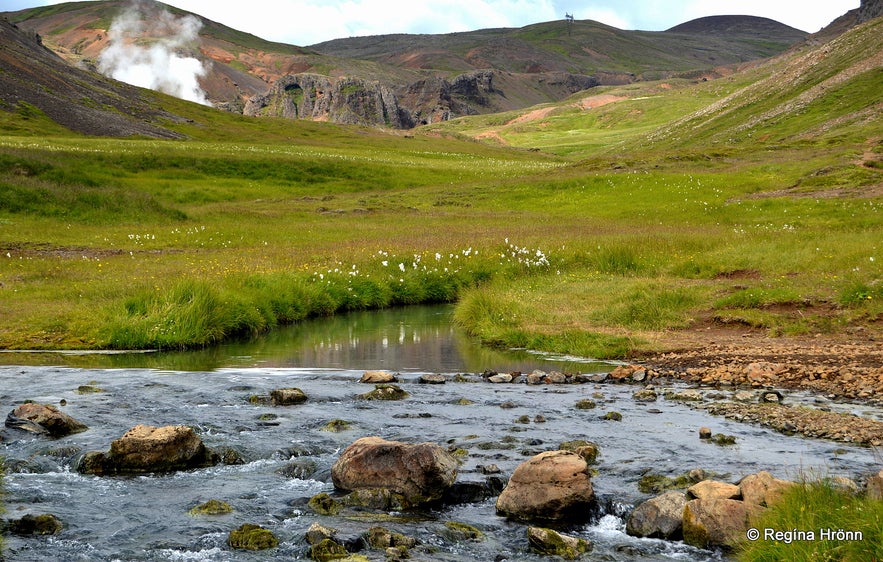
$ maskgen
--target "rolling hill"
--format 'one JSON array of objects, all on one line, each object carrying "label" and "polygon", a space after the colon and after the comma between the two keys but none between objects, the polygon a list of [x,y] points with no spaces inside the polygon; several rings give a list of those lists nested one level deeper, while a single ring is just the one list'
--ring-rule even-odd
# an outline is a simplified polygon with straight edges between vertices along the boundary
[{"label": "rolling hill", "polygon": [[[305,48],[267,41],[195,15],[157,3],[141,3],[144,18],[154,21],[164,9],[178,18],[193,16],[200,25],[198,40],[179,45],[176,50],[205,62],[208,70],[198,79],[209,100],[219,107],[252,115],[271,115],[405,128],[441,121],[462,115],[495,113],[561,99],[590,87],[677,76],[718,76],[721,67],[776,55],[805,37],[805,33],[770,20],[740,16],[729,16],[728,25],[704,19],[662,32],[624,31],[592,21],[548,22],[517,29],[492,29],[441,35],[392,35],[338,39]],[[44,44],[75,65],[94,70],[110,41],[108,30],[130,4],[122,1],[68,3],[4,14],[10,21],[41,36]],[[315,103],[303,103],[304,96],[321,98]]]}]

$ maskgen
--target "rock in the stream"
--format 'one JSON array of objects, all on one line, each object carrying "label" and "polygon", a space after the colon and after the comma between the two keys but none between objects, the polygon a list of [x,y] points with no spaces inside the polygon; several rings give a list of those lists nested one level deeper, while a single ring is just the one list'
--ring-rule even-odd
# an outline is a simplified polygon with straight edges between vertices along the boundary
[{"label": "rock in the stream", "polygon": [[440,499],[453,484],[457,474],[458,462],[445,448],[433,443],[410,444],[385,440],[378,437],[365,437],[356,441],[344,450],[332,468],[332,480],[336,488],[347,491],[384,489],[399,495],[406,506],[415,506]]},{"label": "rock in the stream", "polygon": [[75,433],[85,431],[88,427],[70,416],[60,411],[55,406],[32,403],[25,403],[17,407],[8,414],[5,423],[7,427],[15,428],[33,432],[47,434],[53,437],[62,437]]},{"label": "rock in the stream", "polygon": [[724,499],[717,496],[704,499],[696,499],[688,501],[684,509],[683,522],[683,535],[685,543],[701,548],[707,548],[715,546],[732,547],[742,537],[749,526],[750,518],[758,513],[763,508],[733,499]]},{"label": "rock in the stream", "polygon": [[546,521],[583,520],[589,517],[595,497],[592,486],[588,465],[584,459],[575,453],[557,450],[540,453],[518,466],[513,473],[507,486],[500,495],[496,503],[496,511],[500,514],[512,519],[523,521]]},{"label": "rock in the stream", "polygon": [[270,391],[270,397],[273,405],[278,406],[298,405],[307,401],[308,397],[300,388],[283,388]]},{"label": "rock in the stream", "polygon": [[684,493],[677,491],[670,491],[646,501],[633,510],[628,520],[626,530],[629,535],[641,537],[648,537],[675,540],[682,538],[682,529],[683,515],[687,500]]},{"label": "rock in the stream", "polygon": [[767,507],[778,501],[788,489],[795,485],[794,482],[778,479],[774,477],[768,471],[762,471],[755,474],[748,475],[741,480],[738,485],[743,501],[752,505]]},{"label": "rock in the stream", "polygon": [[559,556],[565,560],[575,560],[585,553],[591,551],[593,545],[584,539],[569,536],[561,534],[551,529],[536,527],[529,527],[527,530],[527,536],[530,550],[539,554],[553,556]]},{"label": "rock in the stream", "polygon": [[739,486],[723,482],[711,480],[704,480],[686,489],[687,499],[741,499],[741,491]]},{"label": "rock in the stream", "polygon": [[361,378],[359,382],[369,384],[382,384],[398,382],[397,378],[394,374],[384,371],[366,371]]},{"label": "rock in the stream", "polygon": [[[29,514],[17,519],[10,520],[5,523],[5,527],[10,533],[24,536],[43,535],[55,535],[59,533],[63,530],[62,522],[55,516],[51,514],[43,514],[35,515]],[[0,525],[1,531],[4,525]]]},{"label": "rock in the stream", "polygon": [[376,384],[374,390],[357,396],[359,399],[368,400],[402,400],[408,397],[410,395],[396,384]]},{"label": "rock in the stream", "polygon": [[278,538],[270,531],[260,526],[252,524],[244,524],[229,533],[228,540],[228,544],[231,548],[249,550],[253,551],[274,548],[278,546]]},{"label": "rock in the stream", "polygon": [[81,460],[77,468],[79,472],[90,474],[132,474],[154,472],[164,472],[210,466],[217,463],[217,456],[212,453],[189,426],[167,426],[158,428],[146,425],[138,425],[129,430],[121,437],[112,442],[109,453],[89,452]]}]

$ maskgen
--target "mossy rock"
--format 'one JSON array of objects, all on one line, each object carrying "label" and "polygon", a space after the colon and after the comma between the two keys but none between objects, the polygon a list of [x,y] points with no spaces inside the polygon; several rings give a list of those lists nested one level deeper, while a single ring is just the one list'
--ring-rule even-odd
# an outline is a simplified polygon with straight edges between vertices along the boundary
[{"label": "mossy rock", "polygon": [[372,526],[364,535],[365,540],[372,549],[382,550],[391,547],[408,549],[416,546],[417,540],[411,537],[395,532],[389,530],[381,526]]},{"label": "mossy rock", "polygon": [[358,398],[365,400],[385,400],[383,401],[402,400],[406,398],[410,395],[396,384],[377,384],[373,391],[359,395]]},{"label": "mossy rock", "polygon": [[651,494],[658,494],[670,490],[681,489],[685,489],[697,483],[710,477],[713,474],[700,469],[695,469],[672,478],[667,476],[655,474],[646,474],[638,481],[638,488],[642,493]]},{"label": "mossy rock", "polygon": [[325,562],[333,560],[339,560],[348,558],[349,554],[344,546],[330,538],[326,538],[310,547],[310,559],[320,562]]},{"label": "mossy rock", "polygon": [[96,386],[90,384],[88,385],[80,385],[77,389],[77,394],[87,394],[100,393],[104,392],[104,390]]},{"label": "mossy rock", "polygon": [[336,500],[327,493],[323,492],[311,497],[308,503],[309,507],[319,515],[332,516],[339,514],[342,508],[341,503]]},{"label": "mossy rock", "polygon": [[592,409],[596,408],[597,405],[595,401],[590,399],[582,399],[577,401],[575,405],[575,409],[585,410]]},{"label": "mossy rock", "polygon": [[8,521],[6,527],[10,533],[25,536],[30,536],[37,535],[42,536],[59,534],[63,529],[63,524],[57,517],[51,514],[29,515],[31,514],[21,517],[23,518]]},{"label": "mossy rock", "polygon": [[339,419],[335,419],[330,421],[321,428],[321,431],[336,432],[334,433],[348,430],[352,428],[352,424],[345,420]]},{"label": "mossy rock", "polygon": [[558,556],[566,560],[575,560],[585,553],[592,549],[591,543],[583,539],[562,535],[551,529],[535,527],[529,527],[527,531],[528,542],[530,550],[539,554],[545,555]]},{"label": "mossy rock", "polygon": [[600,452],[599,446],[595,443],[585,440],[574,440],[563,442],[559,445],[559,449],[562,450],[574,452],[580,456],[589,464],[593,464],[595,463]]},{"label": "mossy rock", "polygon": [[485,534],[475,527],[464,523],[452,521],[449,521],[444,523],[445,529],[442,534],[450,540],[456,542],[467,541],[481,541],[485,539]]},{"label": "mossy rock", "polygon": [[213,515],[222,515],[231,513],[235,510],[226,502],[216,499],[212,499],[191,509],[187,512],[192,516]]},{"label": "mossy rock", "polygon": [[726,435],[721,433],[717,433],[712,436],[710,440],[713,443],[720,446],[727,446],[736,444],[736,437],[732,435]]},{"label": "mossy rock", "polygon": [[289,463],[285,466],[277,470],[276,473],[288,478],[294,478],[302,480],[308,479],[318,471],[318,466],[315,461],[308,459],[298,459]]},{"label": "mossy rock", "polygon": [[285,406],[302,404],[308,400],[307,396],[300,388],[283,388],[281,389],[276,389],[270,392],[270,398],[273,405],[280,406]]},{"label": "mossy rock", "polygon": [[342,502],[345,506],[390,511],[400,511],[409,509],[415,505],[421,503],[422,498],[411,498],[414,500],[413,504],[401,494],[393,491],[387,488],[362,488],[354,491],[342,498]]},{"label": "mossy rock", "polygon": [[256,551],[269,549],[277,547],[279,542],[276,536],[270,531],[260,526],[252,524],[243,524],[242,526],[230,532],[227,543],[231,548]]},{"label": "mossy rock", "polygon": [[612,421],[622,421],[622,414],[616,411],[611,411],[607,413],[602,417],[603,420]]},{"label": "mossy rock", "polygon": [[453,402],[454,405],[458,405],[462,406],[473,405],[474,403],[473,401],[466,398],[461,398]]}]

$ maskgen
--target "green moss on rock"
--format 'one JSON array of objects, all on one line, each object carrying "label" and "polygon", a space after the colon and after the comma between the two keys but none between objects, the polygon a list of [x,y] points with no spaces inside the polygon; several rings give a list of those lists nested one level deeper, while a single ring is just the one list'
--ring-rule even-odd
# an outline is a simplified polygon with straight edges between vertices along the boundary
[{"label": "green moss on rock", "polygon": [[323,492],[312,497],[308,503],[309,507],[319,515],[332,516],[337,515],[342,510],[342,505],[328,494]]},{"label": "green moss on rock", "polygon": [[377,384],[372,391],[359,395],[358,398],[365,400],[401,400],[406,398],[410,395],[396,384]]},{"label": "green moss on rock", "polygon": [[278,546],[278,539],[272,532],[260,526],[252,524],[243,524],[242,526],[230,532],[227,543],[231,548],[256,551],[274,548]]},{"label": "green moss on rock", "polygon": [[231,513],[235,510],[226,502],[216,499],[212,499],[191,509],[187,512],[192,516],[213,515],[222,515]]}]

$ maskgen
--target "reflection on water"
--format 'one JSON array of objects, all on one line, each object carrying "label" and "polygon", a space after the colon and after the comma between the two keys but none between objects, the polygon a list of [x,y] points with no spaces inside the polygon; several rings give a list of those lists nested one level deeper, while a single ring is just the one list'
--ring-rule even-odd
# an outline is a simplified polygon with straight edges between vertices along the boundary
[{"label": "reflection on water", "polygon": [[0,353],[0,364],[35,365],[64,365],[83,368],[148,368],[182,371],[203,371],[231,367],[371,369],[431,372],[480,372],[485,370],[529,372],[536,369],[590,372],[609,370],[609,363],[596,363],[567,358],[546,357],[525,351],[501,351],[487,349],[477,344],[451,323],[451,305],[405,307],[354,313],[305,321],[255,338],[227,343],[199,350],[180,352],[90,354],[49,352],[39,353]]}]

